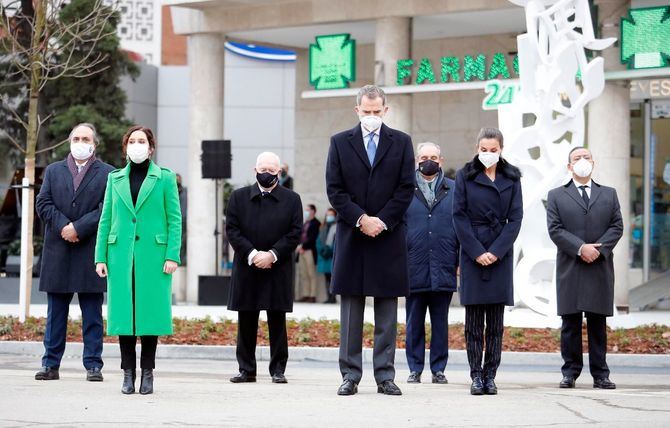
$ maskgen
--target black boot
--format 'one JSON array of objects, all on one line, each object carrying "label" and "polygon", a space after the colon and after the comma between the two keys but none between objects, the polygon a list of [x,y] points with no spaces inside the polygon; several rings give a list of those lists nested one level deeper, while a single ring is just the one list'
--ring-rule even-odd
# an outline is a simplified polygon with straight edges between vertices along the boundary
[{"label": "black boot", "polygon": [[144,395],[153,393],[153,369],[142,369],[142,372],[140,388],[140,394]]},{"label": "black boot", "polygon": [[124,374],[123,381],[122,390],[121,390],[123,394],[131,394],[135,393],[135,389],[136,371],[135,369],[123,369]]},{"label": "black boot", "polygon": [[484,386],[480,377],[474,377],[471,385],[470,392],[473,395],[483,395],[484,393]]}]

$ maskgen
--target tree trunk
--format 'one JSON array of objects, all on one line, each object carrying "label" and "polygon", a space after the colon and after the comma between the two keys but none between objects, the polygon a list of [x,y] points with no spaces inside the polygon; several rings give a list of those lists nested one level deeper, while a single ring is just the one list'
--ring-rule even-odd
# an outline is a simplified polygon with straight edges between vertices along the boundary
[{"label": "tree trunk", "polygon": [[36,48],[43,42],[44,37],[46,13],[46,0],[38,0],[34,2],[35,22],[31,43],[31,56],[30,61],[31,67],[30,94],[28,116],[28,122],[24,176],[27,178],[28,189],[23,191],[22,208],[25,204],[27,209],[23,209],[22,221],[21,248],[20,296],[22,297],[20,304],[20,321],[25,321],[26,317],[30,316],[30,300],[32,285],[33,259],[34,197],[35,173],[35,155],[38,138],[39,119],[38,106],[40,87],[43,72],[40,63],[42,59],[40,54],[41,50]]}]

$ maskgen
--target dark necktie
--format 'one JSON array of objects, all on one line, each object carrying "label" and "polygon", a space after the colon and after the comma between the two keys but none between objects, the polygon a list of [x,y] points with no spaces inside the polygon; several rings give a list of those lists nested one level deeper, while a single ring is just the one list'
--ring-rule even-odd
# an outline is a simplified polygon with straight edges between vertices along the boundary
[{"label": "dark necktie", "polygon": [[589,206],[589,197],[586,190],[589,186],[583,185],[578,187],[582,190],[582,198],[584,201],[587,207]]},{"label": "dark necktie", "polygon": [[271,192],[263,191],[262,193],[262,197],[265,197],[269,195],[270,193]]}]

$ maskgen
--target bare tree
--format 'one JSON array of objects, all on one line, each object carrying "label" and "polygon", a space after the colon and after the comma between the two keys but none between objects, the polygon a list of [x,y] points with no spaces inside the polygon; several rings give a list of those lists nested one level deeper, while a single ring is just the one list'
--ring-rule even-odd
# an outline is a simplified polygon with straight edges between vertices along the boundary
[{"label": "bare tree", "polygon": [[12,113],[13,119],[26,130],[26,142],[18,141],[8,133],[4,135],[25,157],[25,174],[23,194],[23,209],[21,235],[21,315],[22,321],[29,314],[30,292],[32,283],[33,253],[35,158],[37,153],[50,150],[66,142],[67,140],[37,151],[37,143],[42,127],[49,118],[40,116],[39,107],[40,94],[48,82],[64,77],[84,78],[104,70],[105,56],[95,51],[95,47],[98,42],[114,34],[106,24],[115,13],[115,8],[106,6],[104,0],[98,0],[87,14],[66,22],[61,19],[61,11],[70,2],[65,0],[0,0],[0,61],[4,62],[8,70],[6,80],[12,80],[23,86],[21,95],[28,98],[28,113],[26,118],[17,111],[18,100],[5,96],[2,101]]}]

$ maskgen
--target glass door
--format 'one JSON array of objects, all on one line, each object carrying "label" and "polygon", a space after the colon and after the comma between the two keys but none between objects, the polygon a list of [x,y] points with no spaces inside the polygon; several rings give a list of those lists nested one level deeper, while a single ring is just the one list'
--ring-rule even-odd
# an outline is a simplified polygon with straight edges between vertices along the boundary
[{"label": "glass door", "polygon": [[649,220],[649,243],[648,280],[653,279],[670,270],[670,100],[652,101],[651,110],[651,132],[648,151],[649,159],[645,162],[647,166],[649,182],[648,186],[650,191],[648,200]]}]

